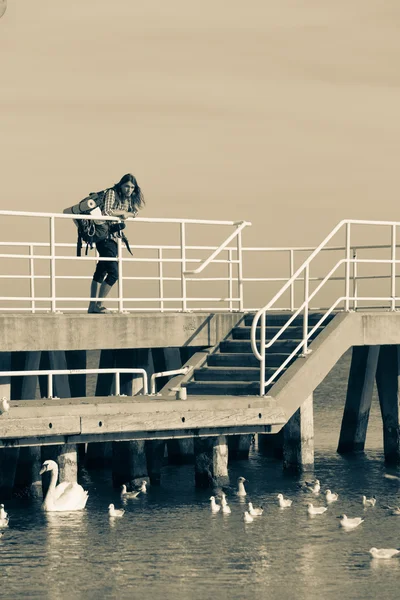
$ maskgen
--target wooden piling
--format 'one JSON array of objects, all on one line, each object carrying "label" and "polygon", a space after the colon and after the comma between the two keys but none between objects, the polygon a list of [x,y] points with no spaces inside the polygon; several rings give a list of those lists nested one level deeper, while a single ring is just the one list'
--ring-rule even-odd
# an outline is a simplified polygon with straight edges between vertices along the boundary
[{"label": "wooden piling", "polygon": [[392,464],[396,465],[400,464],[400,403],[399,387],[400,365],[400,353],[398,345],[382,345],[380,348],[376,376],[376,380],[383,424],[383,435],[385,460],[388,464]]},{"label": "wooden piling", "polygon": [[195,483],[196,487],[206,488],[229,483],[228,470],[228,447],[227,440],[225,435],[213,437],[198,437],[194,438],[195,470]]},{"label": "wooden piling", "polygon": [[349,374],[346,399],[337,451],[342,454],[353,452],[362,452],[364,449],[372,398],[374,384],[378,361],[379,351],[380,346],[360,346],[358,347],[353,347],[351,365]]},{"label": "wooden piling", "polygon": [[314,463],[313,402],[313,395],[310,395],[308,399],[304,401],[300,408],[296,412],[289,420],[284,427],[283,464],[284,469],[290,470],[301,471],[312,470]]}]

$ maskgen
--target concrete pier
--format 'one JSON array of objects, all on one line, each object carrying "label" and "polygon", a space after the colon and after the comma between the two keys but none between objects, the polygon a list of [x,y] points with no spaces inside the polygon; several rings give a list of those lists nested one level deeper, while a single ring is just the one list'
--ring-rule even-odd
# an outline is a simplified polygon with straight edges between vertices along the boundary
[{"label": "concrete pier", "polygon": [[376,379],[383,424],[383,434],[385,461],[389,464],[400,465],[400,403],[399,387],[400,367],[400,353],[398,345],[382,345],[380,349],[376,375]]},{"label": "concrete pier", "polygon": [[313,416],[313,396],[311,395],[301,406],[289,420],[284,427],[283,462],[283,467],[288,470],[301,471],[312,470],[314,463],[314,439]]},{"label": "concrete pier", "polygon": [[194,441],[195,465],[195,483],[196,487],[207,488],[216,485],[221,485],[229,483],[228,470],[228,446],[225,434],[217,437],[195,438]]},{"label": "concrete pier", "polygon": [[349,375],[346,399],[342,422],[338,447],[337,451],[342,454],[352,452],[362,452],[364,449],[374,384],[378,361],[380,346],[361,346],[353,348],[351,364]]},{"label": "concrete pier", "polygon": [[145,449],[145,440],[137,440],[139,441],[116,442],[112,442],[112,473],[113,487],[120,488],[122,484],[126,484],[128,489],[130,489],[144,479],[149,482]]}]

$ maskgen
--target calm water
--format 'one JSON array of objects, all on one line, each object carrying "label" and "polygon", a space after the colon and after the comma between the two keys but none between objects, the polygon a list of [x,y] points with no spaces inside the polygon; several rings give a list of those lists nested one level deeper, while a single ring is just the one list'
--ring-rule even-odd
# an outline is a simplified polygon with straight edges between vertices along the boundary
[{"label": "calm water", "polygon": [[[260,456],[254,448],[249,460],[232,463],[230,474],[232,481],[241,474],[247,478],[248,499],[265,508],[264,515],[248,525],[242,521],[244,506],[235,496],[230,498],[232,515],[210,514],[207,492],[193,489],[193,467],[165,467],[161,488],[150,487],[148,494],[128,502],[123,519],[110,520],[106,509],[110,502],[120,505],[119,495],[112,489],[108,473],[82,473],[82,482],[90,494],[86,511],[73,514],[42,514],[39,505],[23,505],[18,501],[9,502],[10,525],[0,540],[1,598],[71,599],[76,598],[186,598],[195,600],[215,597],[233,600],[241,598],[357,598],[397,598],[400,578],[400,558],[384,561],[371,560],[367,552],[370,547],[400,547],[400,517],[389,516],[383,504],[400,504],[399,485],[384,478],[380,418],[376,398],[373,406],[365,456],[350,459],[341,457],[335,451],[339,432],[350,356],[346,355],[315,393],[316,460],[315,472],[324,487],[340,493],[340,499],[323,515],[310,518],[306,512],[306,496],[297,489],[298,479],[283,475],[280,462]],[[346,532],[340,529],[336,517],[343,512],[350,516],[365,516],[365,521],[357,530]],[[280,510],[275,497],[280,491],[294,500],[292,509]],[[362,494],[378,496],[377,507],[364,510],[361,501]],[[324,504],[321,497],[315,504]]]}]

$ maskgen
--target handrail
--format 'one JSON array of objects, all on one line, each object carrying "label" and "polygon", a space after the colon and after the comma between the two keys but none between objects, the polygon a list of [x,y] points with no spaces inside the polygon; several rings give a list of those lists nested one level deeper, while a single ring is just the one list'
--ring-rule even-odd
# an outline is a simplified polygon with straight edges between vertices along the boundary
[{"label": "handrail", "polygon": [[193,270],[185,270],[183,274],[197,274],[203,271],[205,267],[209,265],[212,261],[221,251],[225,249],[228,244],[236,237],[237,237],[242,230],[247,226],[252,224],[250,222],[242,221],[235,231],[212,253],[197,269]]},{"label": "handrail", "polygon": [[[266,386],[273,381],[291,359],[303,346],[303,356],[308,353],[307,343],[311,336],[317,328],[340,302],[344,301],[344,311],[350,311],[350,300],[356,302],[356,297],[350,297],[350,265],[360,263],[391,264],[391,294],[389,298],[391,305],[391,310],[395,310],[395,302],[396,264],[400,262],[396,258],[396,227],[400,226],[400,222],[390,221],[356,220],[349,219],[340,221],[337,225],[310,255],[267,304],[256,312],[252,322],[251,331],[251,346],[253,353],[260,362],[260,395],[264,395]],[[391,226],[391,246],[378,246],[391,248],[391,259],[357,259],[355,250],[356,246],[351,246],[350,231],[351,224]],[[297,279],[304,272],[304,301],[267,344],[266,342],[266,313],[285,292]],[[265,383],[266,349],[271,347],[293,321],[304,310],[303,323],[303,339],[269,379]],[[310,264],[332,238],[344,226],[346,226],[346,245],[342,248],[345,252],[345,257],[338,261],[310,295],[309,290],[309,270]],[[312,329],[310,333],[308,329],[308,315],[309,303],[331,277],[338,267],[344,264],[346,266],[344,279],[345,285],[345,293],[338,298]],[[261,318],[260,352],[257,346],[256,331]],[[353,248],[353,259],[349,256]]]}]

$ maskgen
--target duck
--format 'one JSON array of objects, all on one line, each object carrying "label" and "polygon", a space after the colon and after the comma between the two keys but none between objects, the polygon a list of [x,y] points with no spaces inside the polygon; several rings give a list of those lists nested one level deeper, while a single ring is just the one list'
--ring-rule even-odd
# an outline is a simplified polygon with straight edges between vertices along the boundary
[{"label": "duck", "polygon": [[221,509],[223,514],[231,514],[231,509],[225,499],[225,504],[221,504]]},{"label": "duck", "polygon": [[299,484],[299,486],[303,491],[308,493],[312,493],[316,495],[319,494],[321,486],[320,484],[320,480],[316,479],[315,480],[310,482],[306,481],[302,484]]},{"label": "duck", "polygon": [[52,460],[46,460],[41,466],[40,475],[46,472],[51,472],[51,478],[49,487],[45,498],[42,504],[42,510],[49,512],[63,512],[81,510],[85,508],[88,498],[88,492],[83,489],[82,486],[75,482],[62,482],[56,485],[59,470],[56,462]]},{"label": "duck", "polygon": [[110,504],[108,507],[109,516],[112,517],[121,517],[124,515],[125,511],[124,509],[115,509],[114,504]]},{"label": "duck", "polygon": [[357,527],[362,523],[364,522],[364,519],[360,517],[350,518],[349,518],[344,514],[340,516],[339,515],[340,521],[340,526],[347,529],[353,529]]},{"label": "duck", "polygon": [[399,549],[389,548],[387,549],[383,548],[377,549],[379,548],[372,547],[369,551],[370,555],[371,553],[372,558],[379,559],[389,559],[396,555],[400,554],[400,550]]},{"label": "duck", "polygon": [[331,492],[331,490],[327,489],[325,493],[326,501],[326,502],[330,503],[334,502],[338,500],[339,495],[336,493]]},{"label": "duck", "polygon": [[249,509],[248,511],[251,516],[261,516],[263,513],[263,509],[262,507],[258,508],[253,507],[253,505],[250,501],[248,504]]},{"label": "duck", "polygon": [[216,513],[220,511],[221,509],[221,505],[218,505],[215,500],[215,496],[212,496],[209,498],[211,502],[210,507],[211,505],[211,511],[214,513]]},{"label": "duck", "polygon": [[376,500],[375,496],[368,498],[364,495],[362,497],[362,502],[364,506],[369,506],[374,507],[376,503]]},{"label": "duck", "polygon": [[7,512],[5,511],[4,504],[0,504],[0,528],[6,528],[8,525],[9,521],[9,517]]},{"label": "duck", "polygon": [[124,483],[121,487],[121,497],[128,499],[131,498],[135,498],[140,494],[140,490],[129,491],[128,493],[127,488],[127,487]]},{"label": "duck", "polygon": [[313,515],[322,514],[326,511],[327,511],[327,507],[314,507],[312,503],[308,503],[307,506],[307,511],[309,515]]},{"label": "duck", "polygon": [[253,522],[254,520],[253,516],[247,511],[245,511],[244,514],[243,519],[244,517],[244,522],[247,523]]},{"label": "duck", "polygon": [[245,489],[244,482],[247,481],[244,477],[239,477],[237,480],[237,488],[236,495],[240,497],[243,497],[247,495],[247,493]]},{"label": "duck", "polygon": [[293,501],[290,499],[285,499],[282,493],[280,493],[277,495],[279,506],[282,508],[286,508],[291,506]]},{"label": "duck", "polygon": [[8,412],[10,408],[10,405],[8,400],[6,397],[2,397],[1,401],[0,402],[0,415],[1,415]]}]

